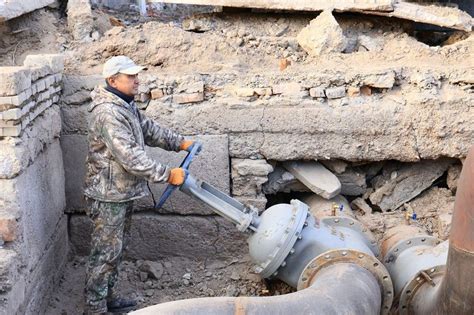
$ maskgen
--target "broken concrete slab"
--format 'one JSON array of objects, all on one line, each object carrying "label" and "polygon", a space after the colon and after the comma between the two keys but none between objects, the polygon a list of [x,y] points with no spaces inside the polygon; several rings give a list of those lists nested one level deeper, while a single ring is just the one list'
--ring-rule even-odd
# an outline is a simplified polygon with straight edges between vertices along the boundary
[{"label": "broken concrete slab", "polygon": [[94,26],[93,20],[92,9],[89,0],[69,0],[67,3],[67,22],[68,28],[73,36],[74,40],[84,42],[92,41],[92,34]]},{"label": "broken concrete slab", "polygon": [[450,159],[443,159],[439,160],[425,160],[418,163],[412,163],[392,165],[391,169],[387,168],[385,173],[374,179],[374,183],[375,191],[371,194],[369,198],[371,202],[383,211],[396,210],[404,204],[417,196],[433,184],[434,181],[443,175],[443,174],[454,161]]},{"label": "broken concrete slab", "polygon": [[393,3],[393,11],[389,12],[368,11],[363,13],[365,13],[398,18],[429,24],[455,29],[468,32],[472,31],[473,19],[469,14],[463,11],[453,7],[430,5],[425,5],[413,3],[409,3],[404,1],[397,1]]},{"label": "broken concrete slab", "polygon": [[0,4],[0,22],[2,22],[22,15],[35,10],[41,8],[45,7],[54,3],[57,0],[23,0],[21,1],[2,1]]},{"label": "broken concrete slab", "polygon": [[263,192],[266,194],[275,194],[281,192],[288,193],[293,191],[302,192],[310,192],[309,188],[303,184],[292,174],[282,167],[276,166],[273,172],[268,175],[268,180],[263,186]]},{"label": "broken concrete slab", "polygon": [[301,198],[301,202],[302,201],[309,206],[311,214],[318,218],[330,216],[345,216],[354,217],[350,204],[344,196],[338,195],[328,200],[318,195],[312,194]]},{"label": "broken concrete slab", "polygon": [[172,3],[190,4],[199,5],[220,6],[229,7],[252,8],[262,9],[285,10],[310,11],[321,11],[330,9],[334,9],[340,11],[365,10],[391,11],[393,8],[392,4],[393,0],[360,0],[356,1],[350,0],[333,0],[329,1],[323,0],[300,0],[296,1],[286,0],[261,1],[243,0],[189,0],[167,0],[163,1],[159,0],[150,0],[147,2]]},{"label": "broken concrete slab", "polygon": [[284,164],[282,165],[302,183],[315,193],[327,199],[331,199],[340,193],[341,189],[341,184],[338,178],[321,164],[315,161],[306,161],[304,162],[290,161],[282,163]]},{"label": "broken concrete slab", "polygon": [[372,209],[368,204],[363,198],[355,198],[351,203],[351,207],[353,208],[362,210],[366,215],[372,213]]},{"label": "broken concrete slab", "polygon": [[347,44],[347,38],[344,36],[343,31],[336,20],[333,16],[330,10],[326,11],[323,11],[320,15],[310,22],[310,24],[303,28],[297,36],[297,40],[299,44],[309,55],[316,56],[331,53],[339,53],[345,51]]}]

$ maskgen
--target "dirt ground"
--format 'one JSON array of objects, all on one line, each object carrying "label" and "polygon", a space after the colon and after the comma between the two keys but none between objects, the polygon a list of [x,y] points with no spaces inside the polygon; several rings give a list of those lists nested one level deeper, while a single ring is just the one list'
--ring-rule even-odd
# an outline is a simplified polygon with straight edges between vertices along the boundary
[{"label": "dirt ground", "polygon": [[[153,264],[158,266],[158,276],[154,278],[152,273],[145,272],[140,267],[145,261],[124,261],[121,267],[117,286],[122,296],[136,299],[140,308],[160,303],[182,299],[219,296],[255,296],[278,295],[294,291],[284,283],[277,281],[271,283],[261,280],[259,276],[250,271],[250,265],[248,261],[235,259],[227,261],[214,261],[202,262],[180,257],[169,257]],[[83,292],[85,280],[85,268],[87,257],[76,257],[66,264],[60,283],[53,294],[45,314],[58,315],[64,315],[81,314],[84,306],[84,297]]]}]

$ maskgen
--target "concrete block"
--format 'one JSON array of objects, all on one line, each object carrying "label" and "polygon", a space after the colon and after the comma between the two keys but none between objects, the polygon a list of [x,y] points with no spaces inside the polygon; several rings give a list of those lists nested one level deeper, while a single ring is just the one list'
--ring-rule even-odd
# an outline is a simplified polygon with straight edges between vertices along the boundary
[{"label": "concrete block", "polygon": [[272,89],[273,94],[293,95],[299,93],[303,90],[302,85],[296,82],[286,82],[288,83],[284,83],[278,84],[273,86]]},{"label": "concrete block", "polygon": [[336,176],[327,169],[321,164],[315,161],[301,162],[289,161],[291,162],[284,162],[283,166],[301,182],[315,193],[327,199],[331,199],[340,193],[341,189],[341,184]]},{"label": "concrete block", "polygon": [[[230,178],[229,169],[228,144],[228,139],[226,135],[220,136],[202,136],[190,137],[199,141],[203,144],[203,148],[201,152],[193,161],[190,168],[190,173],[196,178],[204,181],[225,193],[229,195],[230,191],[229,182]],[[213,214],[212,209],[203,203],[177,190],[172,197],[167,202],[162,209],[158,210],[161,213],[200,214]],[[168,152],[158,148],[152,148],[148,147],[147,151],[155,160],[173,167],[178,167],[186,154],[182,153]],[[157,199],[160,197],[166,186],[165,184],[150,184],[151,189]],[[137,202],[138,207],[150,208],[152,205],[151,198],[142,199]]]},{"label": "concrete block", "polygon": [[20,124],[19,126],[5,127],[0,127],[0,137],[16,137],[20,136],[22,129]]},{"label": "concrete block", "polygon": [[50,75],[46,77],[45,78],[46,86],[48,87],[54,84],[55,82],[55,75]]},{"label": "concrete block", "polygon": [[312,87],[314,88],[310,88],[309,92],[311,97],[316,98],[322,98],[326,97],[324,90],[324,88],[318,87]]},{"label": "concrete block", "polygon": [[[227,136],[198,136],[197,139],[203,143],[203,147],[202,151],[194,160],[190,169],[191,174],[196,178],[203,180],[227,194],[230,192],[229,183],[229,172],[228,141]],[[86,206],[83,199],[82,189],[85,172],[85,161],[87,153],[87,137],[83,135],[62,135],[61,140],[65,168],[66,180],[67,211],[72,212],[83,211]],[[164,206],[159,212],[164,213],[196,214],[212,214],[213,212],[210,208],[201,202],[176,190]],[[177,167],[186,154],[182,153],[168,152],[161,149],[148,147],[147,151],[155,160],[173,167]],[[135,205],[138,208],[144,209],[153,207],[153,203],[151,197],[147,197],[136,201]],[[150,187],[157,201],[166,187],[166,184],[150,184]]]},{"label": "concrete block", "polygon": [[87,135],[72,134],[70,135],[62,135],[60,141],[63,155],[65,178],[66,210],[70,212],[77,210],[84,210],[86,205],[83,195],[83,184],[86,171],[85,164],[88,148]]},{"label": "concrete block", "polygon": [[180,104],[193,103],[200,102],[204,100],[204,94],[201,92],[197,92],[195,93],[189,93],[177,94],[173,95],[173,102]]},{"label": "concrete block", "polygon": [[31,72],[28,68],[22,67],[0,67],[0,78],[1,76],[0,85],[0,96],[12,96],[17,95],[31,86]]},{"label": "concrete block", "polygon": [[18,202],[20,219],[19,233],[21,233],[21,241],[22,252],[27,258],[26,263],[28,269],[33,269],[44,254],[45,249],[49,246],[51,238],[53,237],[57,226],[64,214],[65,205],[64,180],[64,174],[61,149],[57,138],[54,143],[50,144],[22,174],[9,181],[16,181],[16,198]]},{"label": "concrete block", "polygon": [[157,88],[152,90],[151,91],[151,99],[158,99],[164,96],[164,94],[162,89]]},{"label": "concrete block", "polygon": [[326,97],[329,99],[335,99],[344,97],[346,93],[345,87],[335,87],[333,88],[327,88],[325,91]]},{"label": "concrete block", "polygon": [[346,48],[348,40],[344,35],[343,31],[336,20],[333,16],[331,10],[325,10],[313,20],[304,28],[300,32],[297,36],[298,43],[309,55],[318,56],[330,53],[342,53]]},{"label": "concrete block", "polygon": [[273,171],[273,167],[265,160],[261,159],[257,160],[247,159],[240,159],[234,158],[231,160],[232,166],[232,170],[236,175],[241,176],[253,175],[260,176],[266,176]]},{"label": "concrete block", "polygon": [[41,54],[37,55],[28,55],[24,62],[24,66],[49,66],[53,73],[58,73],[63,72],[64,68],[64,59],[63,55],[59,54]]},{"label": "concrete block", "polygon": [[24,0],[20,1],[3,1],[0,7],[0,22],[14,18],[24,14],[35,10],[49,5],[54,3],[54,0]]},{"label": "concrete block", "polygon": [[[128,259],[158,260],[164,257],[175,256],[189,257],[195,259],[205,259],[209,257],[220,259],[243,256],[248,252],[245,235],[237,231],[236,227],[224,219],[218,216],[170,215],[162,215],[154,213],[139,213],[133,215],[130,243],[125,253]],[[91,221],[86,215],[70,215],[69,224],[69,230],[71,237],[71,244],[75,253],[79,255],[88,255],[90,250]]]}]

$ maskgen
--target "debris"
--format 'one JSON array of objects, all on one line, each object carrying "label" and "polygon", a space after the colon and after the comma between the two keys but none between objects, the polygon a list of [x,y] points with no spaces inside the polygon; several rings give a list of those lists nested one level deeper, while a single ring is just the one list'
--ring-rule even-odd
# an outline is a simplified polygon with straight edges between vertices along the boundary
[{"label": "debris", "polygon": [[456,194],[457,187],[457,183],[462,169],[462,165],[460,164],[454,164],[449,167],[447,175],[447,185],[452,192]]},{"label": "debris", "polygon": [[211,31],[214,27],[214,23],[210,17],[208,16],[200,15],[196,15],[185,19],[182,23],[182,26],[185,31],[202,32]]},{"label": "debris", "polygon": [[142,272],[146,272],[151,278],[158,280],[162,277],[164,271],[163,269],[163,265],[159,262],[146,260],[141,264],[139,268]]},{"label": "debris", "polygon": [[111,17],[110,15],[109,20],[112,26],[119,27],[123,27],[121,28],[125,27],[125,25],[121,20],[116,18],[112,16]]},{"label": "debris", "polygon": [[351,203],[351,205],[354,209],[355,208],[362,210],[366,215],[372,213],[372,209],[364,199],[359,197],[359,198],[354,199]]},{"label": "debris", "polygon": [[367,187],[366,178],[365,174],[357,171],[351,168],[348,168],[342,173],[336,175],[341,183],[341,194],[348,196],[359,196],[363,195],[366,191]]},{"label": "debris", "polygon": [[192,279],[191,278],[191,274],[189,273],[185,273],[182,278],[188,280]]},{"label": "debris", "polygon": [[326,96],[323,88],[319,87],[312,87],[314,88],[310,88],[309,92],[311,97],[316,98],[325,98]]},{"label": "debris", "polygon": [[325,90],[325,94],[328,99],[335,99],[344,97],[346,93],[345,87],[335,87],[333,88],[329,88]]},{"label": "debris", "polygon": [[280,192],[284,192],[288,193],[292,191],[310,191],[306,186],[296,179],[294,175],[290,173],[280,166],[276,166],[273,172],[268,175],[268,180],[263,186],[263,192],[266,194],[275,194]]},{"label": "debris", "polygon": [[337,177],[321,164],[315,161],[301,162],[291,161],[283,163],[283,166],[301,182],[315,193],[327,199],[331,199],[340,193],[341,188],[341,184]]},{"label": "debris", "polygon": [[388,172],[375,178],[376,185],[374,185],[375,190],[370,196],[369,200],[383,211],[394,210],[411,200],[417,196],[426,189],[447,170],[452,161],[450,160],[441,160],[435,161],[426,160],[416,163],[401,164],[388,174]]},{"label": "debris", "polygon": [[468,32],[472,30],[473,23],[470,15],[463,11],[453,7],[430,5],[425,5],[401,1],[397,1],[393,3],[394,10],[390,12],[366,11],[366,13],[403,19],[450,28]]},{"label": "debris", "polygon": [[304,28],[297,36],[297,40],[300,46],[310,55],[315,56],[319,56],[324,54],[342,52],[346,49],[347,39],[344,35],[342,29],[330,11],[323,11],[318,17],[311,21],[309,25]]},{"label": "debris", "polygon": [[375,52],[380,51],[383,49],[383,45],[384,45],[383,39],[369,36],[365,35],[359,35],[358,37],[358,41],[359,47],[363,47],[368,51],[373,51]]},{"label": "debris", "polygon": [[140,281],[145,282],[148,278],[148,273],[146,272],[140,272],[139,275]]},{"label": "debris", "polygon": [[279,67],[280,71],[282,71],[286,69],[290,64],[291,66],[291,61],[286,58],[284,58],[279,60]]}]

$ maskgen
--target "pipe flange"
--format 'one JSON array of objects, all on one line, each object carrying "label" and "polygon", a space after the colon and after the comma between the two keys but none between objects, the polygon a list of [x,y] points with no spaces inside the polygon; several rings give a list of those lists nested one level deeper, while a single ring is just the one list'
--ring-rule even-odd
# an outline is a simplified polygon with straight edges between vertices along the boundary
[{"label": "pipe flange", "polygon": [[298,200],[291,200],[290,204],[291,204],[293,211],[292,217],[285,230],[283,238],[279,242],[271,254],[267,257],[266,261],[262,264],[255,266],[254,269],[262,278],[271,278],[277,276],[279,267],[286,265],[285,260],[293,248],[296,242],[301,236],[301,232],[305,225],[308,215],[308,209],[306,205]]},{"label": "pipe flange", "polygon": [[387,253],[383,259],[385,264],[389,265],[394,263],[402,252],[409,248],[416,246],[435,246],[441,243],[441,240],[431,236],[423,235],[421,236],[417,236],[404,240],[400,241],[393,246]]},{"label": "pipe flange", "polygon": [[323,223],[328,226],[336,228],[337,227],[344,227],[355,231],[365,236],[366,245],[368,246],[377,258],[379,258],[380,252],[377,242],[374,237],[370,230],[366,227],[360,222],[350,217],[333,216],[331,217],[325,217],[320,220]]},{"label": "pipe flange", "polygon": [[406,284],[401,293],[398,305],[398,314],[403,315],[407,315],[409,312],[411,301],[420,287],[429,282],[434,278],[440,277],[444,275],[446,271],[446,265],[440,265],[420,271],[411,281]]},{"label": "pipe flange", "polygon": [[331,265],[341,263],[353,263],[366,269],[372,273],[378,281],[382,294],[381,314],[388,314],[392,305],[393,299],[393,286],[391,278],[385,266],[375,257],[359,251],[348,249],[337,249],[328,251],[316,257],[307,264],[299,278],[297,290],[301,290],[309,287],[313,280],[322,269]]}]

